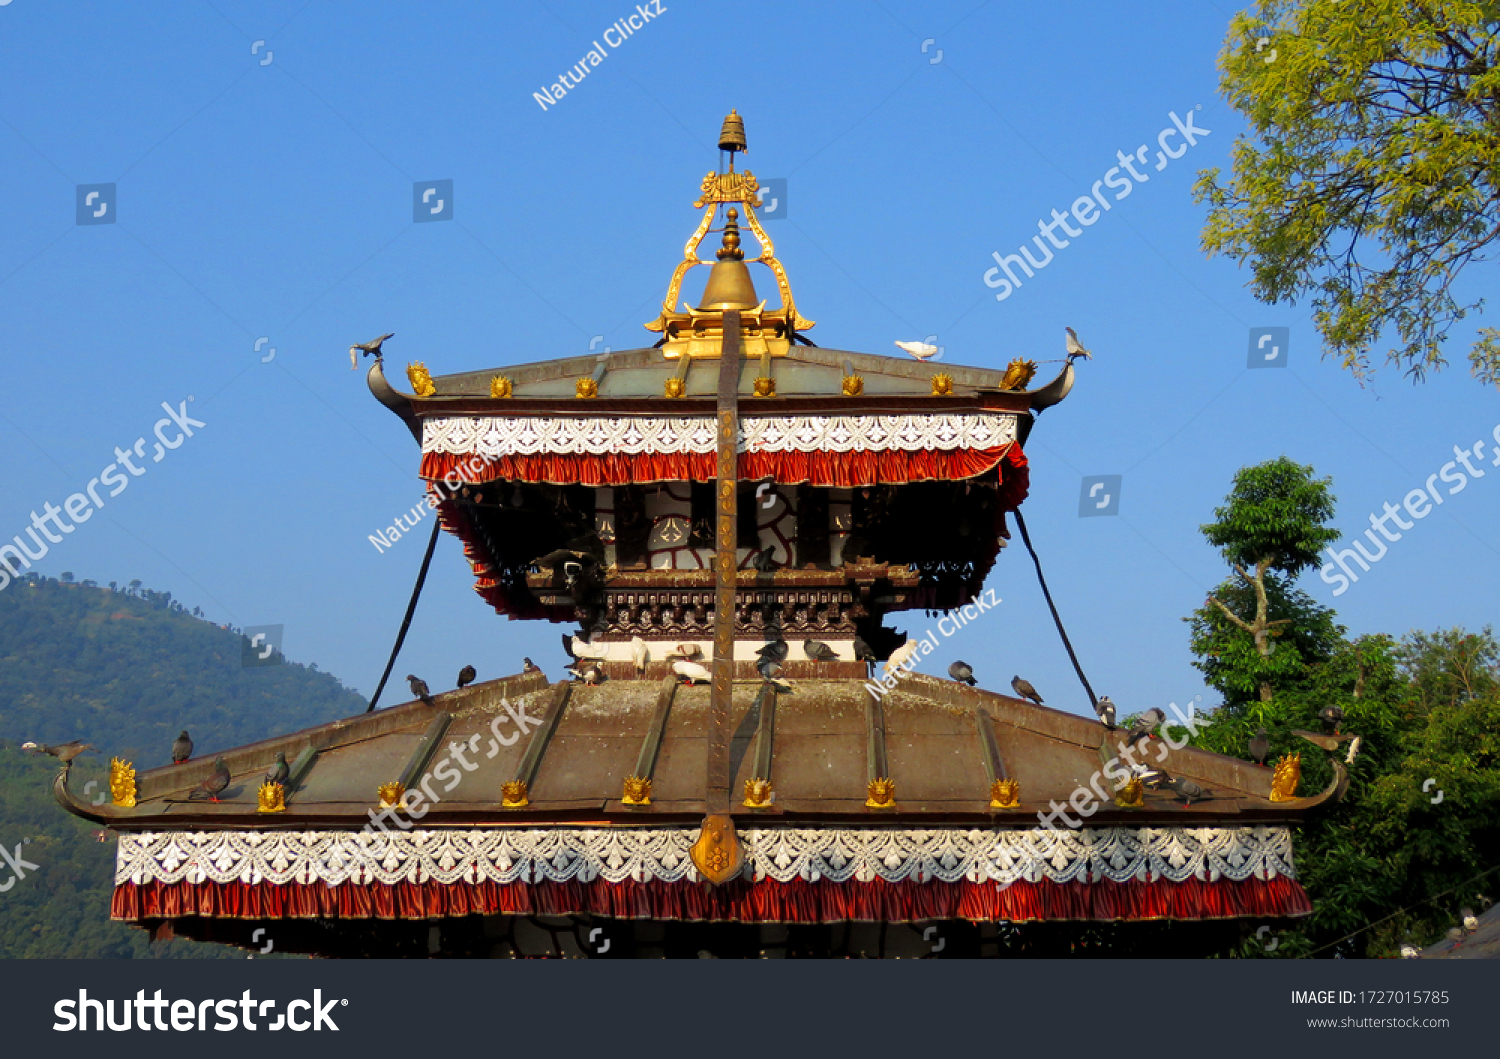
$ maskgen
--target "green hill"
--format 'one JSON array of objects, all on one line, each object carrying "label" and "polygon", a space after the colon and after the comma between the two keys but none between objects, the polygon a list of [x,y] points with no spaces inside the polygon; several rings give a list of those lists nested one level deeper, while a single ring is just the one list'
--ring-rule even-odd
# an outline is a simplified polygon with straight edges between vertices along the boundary
[{"label": "green hill", "polygon": [[[36,958],[244,956],[237,951],[179,940],[150,946],[144,932],[108,920],[115,845],[97,840],[101,830],[62,811],[49,792],[57,762],[18,750],[24,740],[53,743],[82,738],[100,750],[75,762],[73,787],[80,792],[91,779],[103,782],[109,756],[124,757],[143,770],[168,762],[174,736],[186,727],[195,739],[197,756],[359,713],[366,705],[364,698],[314,666],[291,663],[242,669],[239,633],[199,619],[165,593],[30,578],[0,590],[0,845],[37,866],[0,893],[0,956]],[[0,888],[15,874],[0,860]]]}]

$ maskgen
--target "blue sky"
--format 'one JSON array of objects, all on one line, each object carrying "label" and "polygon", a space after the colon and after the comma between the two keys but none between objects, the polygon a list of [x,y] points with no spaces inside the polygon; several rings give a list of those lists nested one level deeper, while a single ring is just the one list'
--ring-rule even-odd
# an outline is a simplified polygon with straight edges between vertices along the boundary
[{"label": "blue sky", "polygon": [[[37,565],[47,574],[147,583],[234,625],[285,624],[285,651],[372,692],[416,574],[426,526],[382,555],[366,539],[420,499],[415,444],[347,366],[347,346],[391,330],[390,363],[422,360],[436,374],[580,354],[597,334],[611,348],[639,347],[696,214],[690,207],[729,108],[745,116],[753,172],[788,179],[787,218],[766,222],[818,344],[894,354],[893,341],[935,336],[951,362],[1003,367],[1012,357],[1059,358],[1066,323],[1096,352],[1067,402],[1043,415],[1031,438],[1032,494],[1024,509],[1058,603],[1094,686],[1130,712],[1202,694],[1181,621],[1225,572],[1198,532],[1242,465],[1285,454],[1334,478],[1340,528],[1353,533],[1500,422],[1500,404],[1462,366],[1473,317],[1453,331],[1453,368],[1418,387],[1387,371],[1363,387],[1320,356],[1306,306],[1260,306],[1244,287],[1247,273],[1198,249],[1203,213],[1190,194],[1197,171],[1224,164],[1242,124],[1217,95],[1214,63],[1232,8],[1211,2],[1163,5],[950,3],[734,4],[671,0],[553,108],[533,100],[635,4],[358,4],[337,0],[64,5],[15,0],[0,8],[0,346],[9,397],[0,411],[0,539],[20,532],[45,503],[61,504],[139,437],[147,437],[145,472]],[[1304,586],[1356,632],[1487,624],[1496,595],[1500,468],[1426,517],[1339,599],[1314,576]],[[471,661],[485,678],[516,671],[527,653],[559,677],[558,626],[504,621],[479,602],[456,540],[443,538],[397,673],[419,672],[437,687]],[[938,666],[963,656],[992,689],[1021,672],[1059,707],[1087,710],[1019,543],[1002,556],[990,581],[1004,604],[945,644]],[[1139,185],[1002,303],[982,281],[993,251],[1012,253],[1141,143],[1154,152],[1173,111],[1210,133]],[[1249,330],[1290,327],[1289,367],[1247,371]],[[1079,518],[1082,476],[1122,474],[1119,516]],[[152,425],[191,396],[196,435],[152,463]],[[453,220],[413,224],[412,184],[452,179]],[[76,184],[116,184],[116,224],[76,224]]]}]

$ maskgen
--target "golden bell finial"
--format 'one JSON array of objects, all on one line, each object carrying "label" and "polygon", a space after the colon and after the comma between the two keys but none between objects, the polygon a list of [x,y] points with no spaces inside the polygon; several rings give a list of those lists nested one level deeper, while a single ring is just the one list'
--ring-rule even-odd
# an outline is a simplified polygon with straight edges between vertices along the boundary
[{"label": "golden bell finial", "polygon": [[743,120],[733,109],[730,115],[724,119],[719,140],[719,148],[724,151],[735,152],[748,152]]},{"label": "golden bell finial", "polygon": [[703,311],[752,310],[758,303],[752,279],[745,263],[737,221],[740,213],[732,206],[727,212],[721,248],[716,251],[718,261],[712,266],[698,310]]}]

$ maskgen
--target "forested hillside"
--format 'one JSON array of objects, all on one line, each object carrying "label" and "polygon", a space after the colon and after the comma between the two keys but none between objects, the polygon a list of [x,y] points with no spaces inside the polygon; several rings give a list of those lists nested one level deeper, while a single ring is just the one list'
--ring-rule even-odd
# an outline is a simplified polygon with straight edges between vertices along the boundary
[{"label": "forested hillside", "polygon": [[[10,854],[0,862],[0,891],[0,957],[244,957],[241,952],[179,940],[149,946],[145,933],[108,920],[115,845],[113,836],[61,810],[48,789],[58,762],[19,751],[23,740],[52,743],[83,739],[99,749],[75,762],[72,787],[81,793],[90,780],[104,781],[109,756],[121,756],[144,770],[167,762],[174,737],[184,728],[191,731],[200,755],[362,712],[365,699],[316,667],[292,663],[242,669],[239,633],[200,619],[166,594],[131,586],[117,589],[36,578],[19,580],[0,593],[0,842]],[[18,879],[10,859],[35,864]]]}]

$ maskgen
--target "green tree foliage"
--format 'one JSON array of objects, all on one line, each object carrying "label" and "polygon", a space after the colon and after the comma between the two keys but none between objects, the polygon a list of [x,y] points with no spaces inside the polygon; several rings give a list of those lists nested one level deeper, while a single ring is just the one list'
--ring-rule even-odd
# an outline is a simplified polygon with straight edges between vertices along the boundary
[{"label": "green tree foliage", "polygon": [[[143,589],[137,581],[122,592],[31,577],[0,591],[0,778],[0,842],[39,867],[0,895],[0,957],[243,957],[239,951],[182,940],[149,944],[145,932],[109,920],[115,846],[113,836],[64,812],[51,797],[56,759],[19,752],[22,740],[54,743],[82,737],[101,751],[75,760],[71,787],[107,791],[107,758],[122,756],[144,769],[167,763],[173,738],[185,727],[191,731],[201,755],[363,712],[365,700],[331,676],[297,664],[241,669],[241,637],[235,632],[194,618],[166,594]],[[0,886],[12,874],[0,865]]]},{"label": "green tree foliage", "polygon": [[[1208,541],[1218,547],[1238,578],[1210,594],[1203,608],[1215,613],[1193,617],[1195,650],[1202,641],[1205,673],[1220,688],[1239,688],[1246,680],[1264,703],[1270,700],[1274,680],[1294,675],[1334,635],[1330,610],[1322,614],[1312,600],[1290,587],[1299,573],[1317,564],[1319,550],[1337,540],[1340,533],[1325,524],[1333,517],[1335,500],[1329,479],[1315,479],[1312,468],[1282,457],[1239,470],[1225,504],[1215,509],[1216,521],[1199,527]],[[1295,654],[1277,653],[1275,640],[1289,630],[1301,630],[1286,642],[1295,646]]]},{"label": "green tree foliage", "polygon": [[[1222,184],[1218,169],[1201,173],[1196,195],[1210,207],[1202,241],[1206,250],[1251,263],[1255,295],[1269,303],[1311,297],[1327,352],[1360,377],[1371,370],[1369,354],[1390,328],[1396,333],[1385,358],[1417,379],[1444,364],[1441,347],[1452,324],[1484,303],[1456,293],[1455,286],[1466,265],[1487,261],[1500,234],[1500,5],[1459,0],[1266,0],[1255,13],[1241,13],[1232,20],[1220,60],[1221,89],[1253,131],[1234,145],[1232,177]],[[1486,382],[1500,382],[1500,331],[1483,327],[1469,355],[1474,375]]]}]

